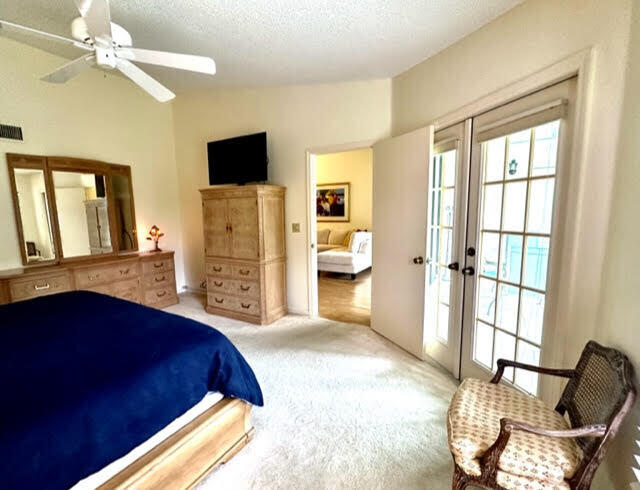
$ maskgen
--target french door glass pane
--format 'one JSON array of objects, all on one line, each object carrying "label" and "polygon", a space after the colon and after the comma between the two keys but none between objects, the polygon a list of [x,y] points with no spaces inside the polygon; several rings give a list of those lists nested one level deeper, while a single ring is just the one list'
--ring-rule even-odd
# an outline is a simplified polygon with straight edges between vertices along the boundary
[{"label": "french door glass pane", "polygon": [[488,277],[497,278],[497,273],[500,233],[482,232],[481,247],[482,254],[480,258],[480,274]]},{"label": "french door glass pane", "polygon": [[451,261],[453,246],[453,230],[455,211],[455,192],[457,149],[436,154],[433,158],[431,171],[432,177],[430,187],[431,211],[429,219],[429,234],[428,261],[431,265],[428,283],[427,299],[430,310],[428,314],[430,321],[435,322],[434,330],[438,341],[446,345],[449,339],[449,311],[451,288],[451,274],[447,266]]},{"label": "french door glass pane", "polygon": [[506,167],[505,178],[508,180],[513,179],[526,178],[528,174],[529,158],[529,153],[531,137],[531,131],[525,130],[509,136],[509,148],[506,163]]},{"label": "french door glass pane", "polygon": [[[486,367],[496,369],[498,358],[514,359],[538,366],[541,353],[547,274],[553,213],[559,128],[559,120],[482,143],[483,164],[480,205],[481,213],[478,256],[479,260],[475,304],[476,327],[474,331],[473,348],[474,361]],[[537,374],[521,371],[505,370],[505,379],[529,393],[536,394],[538,382]]]},{"label": "french door glass pane", "polygon": [[522,232],[524,228],[527,182],[521,181],[505,184],[503,212],[502,229],[506,231],[511,231]]},{"label": "french door glass pane", "polygon": [[500,252],[500,279],[513,283],[519,284],[520,280],[522,261],[522,235],[504,234],[502,236],[502,240]]},{"label": "french door glass pane", "polygon": [[506,140],[505,136],[486,142],[486,154],[485,175],[484,182],[502,181],[504,174],[505,150]]}]

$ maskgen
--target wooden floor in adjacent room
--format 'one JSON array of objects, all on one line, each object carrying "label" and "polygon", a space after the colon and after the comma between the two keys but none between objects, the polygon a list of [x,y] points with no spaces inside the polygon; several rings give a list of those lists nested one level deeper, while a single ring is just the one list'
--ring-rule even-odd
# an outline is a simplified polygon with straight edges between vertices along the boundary
[{"label": "wooden floor in adjacent room", "polygon": [[350,274],[343,274],[327,272],[320,272],[318,279],[319,315],[324,318],[342,322],[370,325],[371,291],[371,268],[357,274],[356,280],[351,280]]}]

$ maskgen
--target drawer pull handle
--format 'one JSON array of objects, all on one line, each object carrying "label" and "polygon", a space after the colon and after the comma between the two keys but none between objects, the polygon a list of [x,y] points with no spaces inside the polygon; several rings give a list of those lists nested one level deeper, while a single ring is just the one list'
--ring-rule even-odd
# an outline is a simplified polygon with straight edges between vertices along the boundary
[{"label": "drawer pull handle", "polygon": [[217,287],[221,287],[223,286],[223,282],[214,281],[214,285]]},{"label": "drawer pull handle", "polygon": [[130,268],[128,268],[124,270],[121,269],[120,272],[121,275],[125,275],[129,273],[130,272]]},{"label": "drawer pull handle", "polygon": [[224,299],[220,299],[216,297],[214,297],[215,302],[219,304],[222,304],[224,301]]},{"label": "drawer pull handle", "polygon": [[97,279],[99,279],[100,274],[95,274],[97,275],[89,275],[88,279],[91,281],[93,281]]},{"label": "drawer pull handle", "polygon": [[245,309],[249,309],[251,305],[252,304],[249,304],[241,303],[241,307]]},{"label": "drawer pull handle", "polygon": [[250,270],[244,270],[240,269],[239,272],[242,275],[246,276],[250,274]]},{"label": "drawer pull handle", "polygon": [[163,277],[156,277],[154,278],[155,282],[161,282],[165,280],[165,275],[161,276]]},{"label": "drawer pull handle", "polygon": [[34,289],[37,291],[44,290],[46,290],[50,288],[50,284],[48,283],[46,283],[46,284],[42,286],[34,285]]},{"label": "drawer pull handle", "polygon": [[154,268],[159,268],[163,267],[163,262],[159,262],[161,263],[155,263],[153,264]]},{"label": "drawer pull handle", "polygon": [[162,297],[166,295],[166,291],[156,292],[157,297]]},{"label": "drawer pull handle", "polygon": [[216,272],[221,272],[222,268],[223,267],[219,267],[213,266],[213,270]]},{"label": "drawer pull handle", "polygon": [[246,286],[240,285],[240,287],[241,291],[246,292],[250,290],[250,286]]}]

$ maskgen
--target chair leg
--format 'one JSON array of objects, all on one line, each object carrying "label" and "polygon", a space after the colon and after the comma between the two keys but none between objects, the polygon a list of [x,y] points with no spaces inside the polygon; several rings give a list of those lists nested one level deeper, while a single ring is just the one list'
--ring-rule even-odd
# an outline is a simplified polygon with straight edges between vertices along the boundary
[{"label": "chair leg", "polygon": [[452,482],[452,490],[463,490],[466,488],[468,483],[466,479],[466,475],[461,471],[456,464],[455,467]]}]

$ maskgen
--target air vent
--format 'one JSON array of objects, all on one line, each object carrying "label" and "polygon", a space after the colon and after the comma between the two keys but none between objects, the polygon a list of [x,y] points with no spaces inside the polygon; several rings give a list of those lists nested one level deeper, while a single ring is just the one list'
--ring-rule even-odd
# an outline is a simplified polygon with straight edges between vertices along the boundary
[{"label": "air vent", "polygon": [[23,141],[23,137],[22,128],[17,126],[13,126],[2,124],[0,124],[0,138],[4,138],[9,139]]}]

